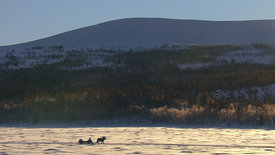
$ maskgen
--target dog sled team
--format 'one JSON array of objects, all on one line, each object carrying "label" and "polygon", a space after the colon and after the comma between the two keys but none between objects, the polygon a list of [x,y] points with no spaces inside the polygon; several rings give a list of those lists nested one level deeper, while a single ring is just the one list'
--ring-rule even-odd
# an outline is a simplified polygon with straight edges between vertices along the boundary
[{"label": "dog sled team", "polygon": [[[81,144],[94,144],[92,140],[91,139],[90,137],[87,141],[83,141],[82,139],[79,139],[78,143]],[[99,143],[104,144],[104,142],[106,139],[106,137],[100,137],[102,138],[98,138],[96,143]]]}]

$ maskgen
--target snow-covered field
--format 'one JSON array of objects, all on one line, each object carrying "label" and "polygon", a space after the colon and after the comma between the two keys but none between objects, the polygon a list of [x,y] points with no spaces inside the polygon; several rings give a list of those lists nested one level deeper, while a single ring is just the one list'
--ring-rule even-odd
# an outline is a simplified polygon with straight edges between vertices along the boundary
[{"label": "snow-covered field", "polygon": [[[204,127],[186,126],[147,127],[88,127],[78,126],[64,127],[59,126],[55,127],[28,125],[24,127],[20,126],[9,126],[1,125],[0,130],[0,154],[180,154],[184,153],[205,154],[217,154],[221,153],[240,154],[275,154],[275,130],[260,128],[235,128],[213,127],[208,128]],[[99,144],[91,145],[85,144],[81,145],[77,143],[79,139],[87,140],[90,137],[93,141],[102,136],[108,137],[104,144]]]}]

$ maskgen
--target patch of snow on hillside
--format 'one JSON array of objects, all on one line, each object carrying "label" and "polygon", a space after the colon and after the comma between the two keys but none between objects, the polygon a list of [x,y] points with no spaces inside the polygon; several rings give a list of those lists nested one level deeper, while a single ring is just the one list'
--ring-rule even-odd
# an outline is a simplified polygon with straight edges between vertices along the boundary
[{"label": "patch of snow on hillside", "polygon": [[275,63],[275,53],[267,54],[260,50],[245,50],[241,51],[236,51],[228,52],[223,55],[217,57],[217,61],[225,61],[229,63],[232,62],[237,63],[235,64],[251,63],[266,64],[266,65]]},{"label": "patch of snow on hillside", "polygon": [[179,69],[184,69],[182,70],[187,69],[193,69],[204,68],[215,64],[213,63],[198,63],[194,64],[181,64],[177,65]]},{"label": "patch of snow on hillside", "polygon": [[78,70],[76,69],[85,69],[93,67],[104,67],[113,65],[109,62],[105,62],[105,58],[113,55],[114,53],[107,52],[103,51],[95,51],[89,52],[91,51],[80,49],[82,50],[71,50],[67,51],[61,50],[56,50],[48,48],[43,49],[35,49],[13,50],[0,51],[0,64],[8,69],[31,68],[37,65],[46,64],[52,64],[59,63],[61,64],[61,68]]},{"label": "patch of snow on hillside", "polygon": [[223,90],[219,89],[217,90],[213,93],[215,98],[219,99],[223,97],[227,98],[232,97],[236,98],[240,97],[244,97],[246,98],[254,96],[254,94],[256,95],[258,99],[263,100],[265,96],[266,95],[270,95],[274,97],[275,93],[275,84],[273,84],[269,86],[259,87],[253,87],[249,90],[250,89],[245,88],[238,90]]}]

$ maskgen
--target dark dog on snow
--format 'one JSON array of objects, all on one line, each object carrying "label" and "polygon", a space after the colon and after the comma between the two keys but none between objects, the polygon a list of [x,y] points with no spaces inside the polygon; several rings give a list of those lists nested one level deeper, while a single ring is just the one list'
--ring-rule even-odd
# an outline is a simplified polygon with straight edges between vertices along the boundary
[{"label": "dark dog on snow", "polygon": [[84,141],[81,139],[80,138],[78,143],[81,144],[93,144],[93,143],[90,137],[89,140],[85,141]]},{"label": "dark dog on snow", "polygon": [[103,143],[104,145],[104,140],[106,140],[106,137],[102,137],[97,139],[97,143],[101,142],[101,145]]}]

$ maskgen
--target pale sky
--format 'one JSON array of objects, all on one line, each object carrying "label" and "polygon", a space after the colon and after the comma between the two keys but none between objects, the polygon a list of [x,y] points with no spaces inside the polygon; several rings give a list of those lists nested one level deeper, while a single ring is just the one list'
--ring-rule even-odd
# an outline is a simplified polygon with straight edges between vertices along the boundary
[{"label": "pale sky", "polygon": [[0,46],[8,45],[30,41],[50,36],[71,30],[104,22],[116,19],[138,17],[155,17],[162,18],[185,19],[210,20],[220,21],[233,20],[254,20],[275,19],[275,0],[0,0]]}]

